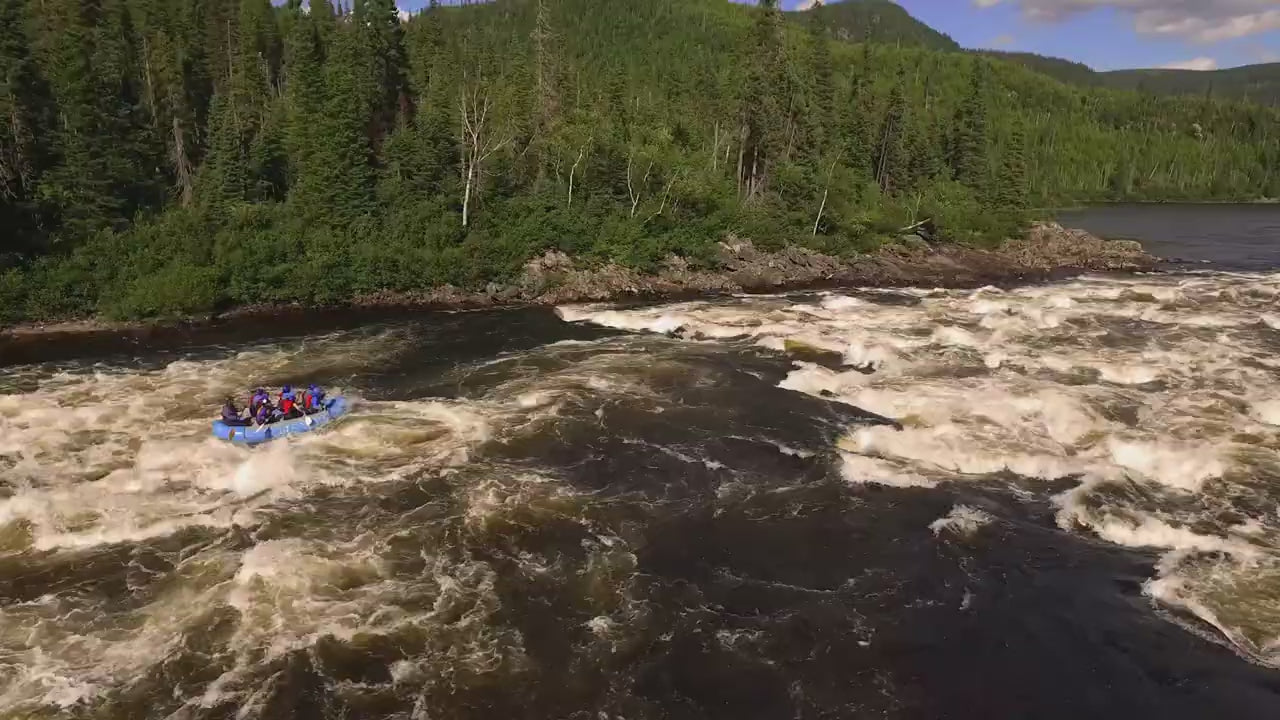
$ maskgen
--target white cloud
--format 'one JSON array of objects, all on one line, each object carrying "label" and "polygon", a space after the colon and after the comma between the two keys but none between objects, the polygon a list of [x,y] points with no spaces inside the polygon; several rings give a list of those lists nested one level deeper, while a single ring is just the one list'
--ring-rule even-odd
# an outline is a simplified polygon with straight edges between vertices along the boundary
[{"label": "white cloud", "polygon": [[[1280,29],[1280,8],[1276,0],[1007,0],[1017,3],[1028,18],[1055,23],[1077,14],[1103,8],[1111,8],[1131,16],[1136,30],[1142,34],[1180,37],[1201,43],[1211,43],[1254,35]],[[984,8],[998,4],[1001,0],[972,0],[976,6]]]},{"label": "white cloud", "polygon": [[1159,66],[1161,69],[1182,70],[1205,71],[1210,71],[1218,69],[1218,63],[1214,58],[1208,57],[1198,57],[1189,60],[1174,62]]}]

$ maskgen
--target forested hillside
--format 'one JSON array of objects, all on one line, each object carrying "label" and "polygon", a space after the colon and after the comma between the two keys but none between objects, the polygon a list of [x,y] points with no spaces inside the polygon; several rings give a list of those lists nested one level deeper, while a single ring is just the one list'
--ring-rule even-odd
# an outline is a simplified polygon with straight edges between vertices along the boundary
[{"label": "forested hillside", "polygon": [[915,46],[940,50],[960,50],[960,46],[950,37],[917,20],[898,4],[889,0],[845,0],[824,5],[819,4],[808,10],[786,12],[786,16],[795,23],[805,25],[816,23],[837,39],[852,42],[870,41],[887,44]]},{"label": "forested hillside", "polygon": [[309,11],[297,0],[275,7],[267,0],[1,0],[0,10],[0,224],[0,313],[12,320],[94,313],[134,317],[261,302],[330,302],[380,290],[411,290],[449,284],[474,288],[511,278],[527,259],[553,247],[582,258],[650,268],[674,253],[696,264],[710,262],[715,242],[732,233],[771,248],[798,242],[833,253],[852,253],[895,238],[900,228],[931,217],[948,241],[986,242],[1012,232],[1028,208],[1105,198],[1222,199],[1280,195],[1280,114],[1254,105],[1084,89],[1064,85],[1016,64],[901,42],[846,42],[833,7],[790,23],[771,1],[754,8],[715,0],[508,0],[462,7],[434,7],[402,23],[392,0],[353,0],[343,11],[317,0]]},{"label": "forested hillside", "polygon": [[1280,63],[1260,64],[1210,71],[1163,69],[1138,69],[1098,72],[1081,63],[1029,53],[982,50],[980,54],[1020,64],[1058,80],[1083,86],[1129,90],[1150,94],[1171,95],[1192,95],[1229,100],[1246,101],[1273,106],[1280,106]]},{"label": "forested hillside", "polygon": [[1222,98],[1243,99],[1274,106],[1280,106],[1280,63],[1269,63],[1210,71],[1150,69],[1112,71],[1098,74],[1103,84],[1109,87],[1165,94],[1197,95]]}]

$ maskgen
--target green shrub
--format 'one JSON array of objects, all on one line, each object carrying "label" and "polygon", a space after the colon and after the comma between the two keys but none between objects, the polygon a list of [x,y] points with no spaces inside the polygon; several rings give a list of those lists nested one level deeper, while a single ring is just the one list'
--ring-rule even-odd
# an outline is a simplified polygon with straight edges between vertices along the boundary
[{"label": "green shrub", "polygon": [[134,319],[161,316],[202,314],[212,311],[222,298],[222,280],[215,268],[176,263],[167,266],[156,272],[133,280],[120,295],[107,295],[99,309],[106,316],[118,319]]},{"label": "green shrub", "polygon": [[17,267],[0,272],[0,325],[15,323],[23,320],[26,313],[28,286],[28,278]]}]

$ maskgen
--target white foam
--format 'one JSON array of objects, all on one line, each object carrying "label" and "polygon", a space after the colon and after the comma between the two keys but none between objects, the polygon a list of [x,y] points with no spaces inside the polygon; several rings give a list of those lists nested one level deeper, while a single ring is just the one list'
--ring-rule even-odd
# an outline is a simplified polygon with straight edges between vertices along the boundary
[{"label": "white foam", "polygon": [[[1280,404],[1275,393],[1274,330],[1280,330],[1280,316],[1274,309],[1280,274],[1202,273],[1191,276],[1092,277],[1004,291],[993,288],[965,291],[911,289],[900,291],[920,299],[916,306],[866,303],[835,292],[819,296],[818,305],[744,299],[728,308],[711,302],[640,311],[630,325],[652,324],[663,312],[679,312],[687,336],[748,335],[759,345],[780,350],[791,341],[843,353],[844,370],[796,361],[780,384],[782,388],[851,405],[898,420],[905,428],[853,427],[838,441],[841,474],[850,482],[928,488],[944,482],[985,482],[1009,472],[1032,480],[1082,476],[1090,479],[1066,496],[1059,521],[1119,544],[1163,548],[1168,553],[1219,552],[1245,564],[1263,555],[1280,565],[1280,535],[1277,518],[1250,518],[1210,533],[1224,507],[1237,508],[1239,497],[1271,493],[1280,459],[1274,428],[1280,427]],[[1204,588],[1194,583],[1183,587],[1188,606],[1198,602],[1211,611],[1215,603],[1196,597]],[[1226,571],[1233,578],[1257,571],[1233,563]]]},{"label": "white foam", "polygon": [[935,536],[946,532],[961,536],[969,536],[974,534],[982,527],[988,524],[993,520],[992,516],[981,510],[966,505],[958,504],[952,508],[948,515],[931,523],[929,527]]},{"label": "white foam", "polygon": [[1280,399],[1269,399],[1256,401],[1252,403],[1250,408],[1252,416],[1259,421],[1272,426],[1280,426]]},{"label": "white foam", "polygon": [[1108,444],[1111,457],[1117,465],[1137,473],[1145,480],[1188,492],[1198,492],[1207,480],[1219,477],[1225,472],[1225,464],[1218,456],[1217,450],[1211,446],[1173,447],[1166,443],[1129,441],[1110,438]]},{"label": "white foam", "polygon": [[884,460],[850,453],[841,453],[841,475],[850,484],[875,484],[906,488],[916,487],[925,488],[935,487],[937,482],[921,475],[905,471]]},{"label": "white foam", "polygon": [[820,304],[824,309],[836,311],[843,311],[868,305],[870,304],[866,302],[850,296],[835,294],[824,296]]}]

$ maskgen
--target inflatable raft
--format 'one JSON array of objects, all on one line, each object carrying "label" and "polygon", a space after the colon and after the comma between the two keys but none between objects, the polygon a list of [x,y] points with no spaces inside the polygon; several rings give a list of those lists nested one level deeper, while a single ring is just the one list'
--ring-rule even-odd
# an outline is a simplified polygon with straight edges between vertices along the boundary
[{"label": "inflatable raft", "polygon": [[344,397],[334,397],[325,401],[323,409],[306,417],[279,421],[260,426],[230,426],[220,420],[213,423],[212,434],[216,437],[236,443],[250,445],[255,445],[290,435],[304,433],[317,429],[345,413],[349,407]]}]

